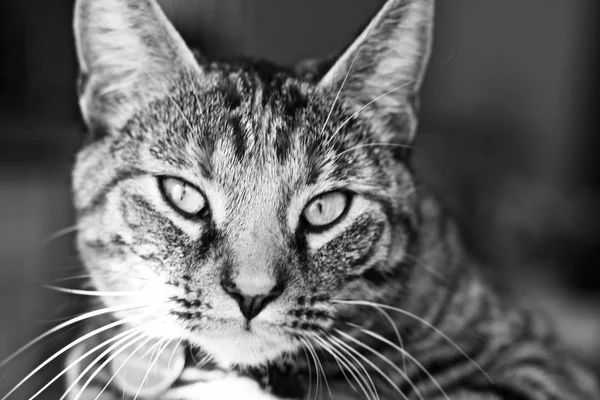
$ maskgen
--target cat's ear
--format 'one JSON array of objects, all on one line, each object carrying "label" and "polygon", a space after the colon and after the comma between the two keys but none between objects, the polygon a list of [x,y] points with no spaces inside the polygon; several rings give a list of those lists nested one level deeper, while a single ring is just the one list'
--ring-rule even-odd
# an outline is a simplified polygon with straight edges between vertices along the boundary
[{"label": "cat's ear", "polygon": [[75,5],[74,28],[77,54],[80,68],[79,102],[83,116],[90,129],[117,131],[138,111],[157,97],[164,96],[174,83],[183,73],[191,74],[200,69],[192,53],[154,0],[77,0]]},{"label": "cat's ear", "polygon": [[416,129],[415,103],[417,94],[423,79],[431,49],[434,8],[434,0],[388,0],[380,11],[355,42],[351,44],[333,66],[323,77],[319,83],[321,87],[337,91],[341,88],[341,96],[358,112],[367,116],[368,120],[373,121],[374,128],[382,135],[382,139],[390,142],[407,144],[412,140]]}]

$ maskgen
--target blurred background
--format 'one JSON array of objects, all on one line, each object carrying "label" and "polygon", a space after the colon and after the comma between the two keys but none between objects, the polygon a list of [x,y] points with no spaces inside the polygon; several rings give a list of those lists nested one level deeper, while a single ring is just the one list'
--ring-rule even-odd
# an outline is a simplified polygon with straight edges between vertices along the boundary
[{"label": "blurred background", "polygon": [[[437,191],[451,214],[460,222],[464,239],[473,254],[487,265],[485,270],[508,295],[547,310],[569,345],[600,372],[600,208],[600,163],[596,90],[600,68],[595,42],[598,36],[598,0],[454,0],[438,2],[435,48],[423,94],[416,166],[421,179]],[[73,222],[69,190],[70,165],[83,136],[75,95],[76,66],[71,29],[73,0],[0,1],[0,361],[73,307],[78,300],[58,295],[40,287],[43,283],[79,271],[69,227]],[[382,0],[164,0],[160,3],[187,41],[209,56],[225,59],[243,55],[290,65],[302,59],[326,56],[348,44],[382,4]],[[0,395],[10,387],[56,345],[52,342],[45,343],[0,369]]]}]

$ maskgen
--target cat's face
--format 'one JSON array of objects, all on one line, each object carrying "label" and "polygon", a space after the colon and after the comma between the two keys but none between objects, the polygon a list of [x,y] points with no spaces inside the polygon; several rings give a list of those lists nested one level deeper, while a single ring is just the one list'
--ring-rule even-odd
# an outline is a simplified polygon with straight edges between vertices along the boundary
[{"label": "cat's face", "polygon": [[[338,312],[329,301],[334,298],[359,299],[376,296],[382,282],[400,288],[403,282],[385,282],[400,274],[413,226],[414,191],[412,181],[398,149],[409,144],[415,125],[411,101],[419,85],[428,52],[432,5],[428,2],[390,1],[379,14],[373,29],[359,39],[365,48],[353,45],[320,80],[309,80],[264,64],[198,64],[153,1],[107,0],[100,6],[90,0],[79,0],[76,9],[76,32],[82,76],[81,107],[94,139],[79,153],[74,172],[74,193],[79,222],[78,248],[98,290],[107,305],[124,308],[116,314],[141,326],[152,336],[189,339],[224,364],[256,365],[297,350],[309,336],[330,328]],[[355,55],[357,73],[350,73],[342,91],[338,90]],[[361,107],[381,96],[367,108]]]}]

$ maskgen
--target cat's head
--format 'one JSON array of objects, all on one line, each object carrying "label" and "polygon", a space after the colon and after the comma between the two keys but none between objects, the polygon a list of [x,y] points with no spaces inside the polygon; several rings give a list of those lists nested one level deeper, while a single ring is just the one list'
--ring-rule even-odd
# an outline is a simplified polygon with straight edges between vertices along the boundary
[{"label": "cat's head", "polygon": [[360,299],[402,288],[403,268],[414,224],[415,191],[405,158],[416,128],[414,104],[430,50],[433,0],[389,0],[364,32],[323,74],[311,77],[262,63],[212,63],[195,57],[153,0],[77,0],[75,15],[75,33],[81,73],[79,103],[91,137],[78,156],[74,171],[74,200],[78,216],[78,249],[96,288],[119,317],[128,318],[150,335],[186,339],[198,345],[222,363],[256,365],[298,349],[309,336],[330,328],[339,310],[329,301],[336,298]]}]

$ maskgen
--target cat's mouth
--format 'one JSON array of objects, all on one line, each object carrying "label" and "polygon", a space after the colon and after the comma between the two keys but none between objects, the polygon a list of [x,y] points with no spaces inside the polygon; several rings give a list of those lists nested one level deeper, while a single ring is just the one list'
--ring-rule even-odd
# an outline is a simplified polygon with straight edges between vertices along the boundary
[{"label": "cat's mouth", "polygon": [[268,323],[255,321],[222,321],[224,326],[190,332],[188,339],[191,345],[196,345],[213,358],[216,363],[223,367],[242,366],[259,366],[278,359],[284,355],[295,352],[299,346],[298,342],[288,333],[281,328]]}]

